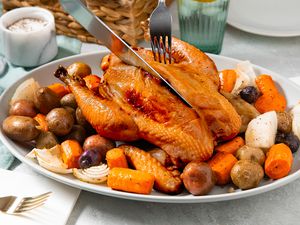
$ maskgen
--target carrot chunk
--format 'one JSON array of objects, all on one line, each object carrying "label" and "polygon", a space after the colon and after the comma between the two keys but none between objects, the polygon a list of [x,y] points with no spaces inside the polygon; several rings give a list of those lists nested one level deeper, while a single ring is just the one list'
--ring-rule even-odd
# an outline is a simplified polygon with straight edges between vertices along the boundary
[{"label": "carrot chunk", "polygon": [[234,139],[230,140],[230,141],[220,145],[215,148],[215,150],[219,152],[230,153],[234,155],[239,148],[245,145],[245,142],[243,138],[239,137],[235,137]]},{"label": "carrot chunk", "polygon": [[40,113],[36,115],[33,119],[37,121],[39,125],[38,128],[39,129],[46,132],[48,131],[48,124],[46,120],[46,116],[42,114],[41,115]]},{"label": "carrot chunk", "polygon": [[107,185],[113,189],[118,190],[142,194],[150,194],[152,190],[154,182],[154,176],[148,173],[141,171],[134,170],[126,168],[114,168],[110,170],[107,181]]},{"label": "carrot chunk", "polygon": [[128,168],[128,165],[125,154],[123,149],[117,148],[115,148],[110,150],[106,153],[106,157],[107,163],[109,168],[119,167],[124,168]]},{"label": "carrot chunk", "polygon": [[274,82],[271,76],[263,74],[263,75],[258,76],[255,81],[259,90],[262,94],[257,100],[255,103],[255,108],[261,113],[263,113],[274,110],[278,112],[282,112],[285,110],[287,103],[285,97],[280,93],[276,87]]},{"label": "carrot chunk", "polygon": [[211,167],[213,171],[214,171],[217,178],[217,182],[215,182],[219,185],[224,185],[230,182],[230,173],[232,168],[237,161],[238,161],[233,154],[221,152],[218,152],[208,163]]},{"label": "carrot chunk", "polygon": [[70,91],[67,87],[60,83],[55,83],[48,86],[48,88],[49,88],[60,97],[62,97],[67,94],[71,92]]},{"label": "carrot chunk", "polygon": [[270,178],[275,179],[279,179],[283,177],[287,176],[291,169],[293,160],[293,156],[291,151],[289,147],[286,145],[282,143],[274,145],[273,145],[267,153],[267,157],[265,163],[265,172]]},{"label": "carrot chunk", "polygon": [[221,71],[220,76],[219,74],[221,86],[221,90],[225,91],[230,93],[233,89],[235,85],[237,77],[235,70],[229,69],[227,70],[225,70]]},{"label": "carrot chunk", "polygon": [[96,75],[90,75],[86,76],[82,79],[84,79],[85,83],[88,88],[89,89],[95,92],[99,91],[98,90],[99,85],[101,80],[101,78]]},{"label": "carrot chunk", "polygon": [[67,140],[61,143],[62,151],[62,157],[63,161],[68,167],[69,168],[79,168],[79,165],[78,160],[81,155],[83,151],[81,146],[78,141],[72,140]]}]

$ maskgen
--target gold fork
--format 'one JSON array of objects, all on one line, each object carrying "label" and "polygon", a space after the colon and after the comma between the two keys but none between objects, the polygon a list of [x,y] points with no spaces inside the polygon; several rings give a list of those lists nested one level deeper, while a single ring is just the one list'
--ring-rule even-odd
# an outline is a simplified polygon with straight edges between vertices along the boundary
[{"label": "gold fork", "polygon": [[40,206],[43,205],[48,198],[52,192],[48,192],[46,193],[32,197],[24,197],[10,196],[0,197],[0,211],[10,214],[17,213],[21,213],[26,211],[31,210]]}]

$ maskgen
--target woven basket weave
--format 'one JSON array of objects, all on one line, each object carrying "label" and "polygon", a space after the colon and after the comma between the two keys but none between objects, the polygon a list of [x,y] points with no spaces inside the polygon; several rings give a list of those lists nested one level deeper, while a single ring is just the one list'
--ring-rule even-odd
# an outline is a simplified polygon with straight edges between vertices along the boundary
[{"label": "woven basket weave", "polygon": [[[141,22],[147,19],[157,4],[157,0],[86,0],[86,3],[89,9],[90,9],[109,26],[122,38],[132,45],[136,45],[138,40],[143,38],[143,31],[141,27]],[[69,15],[63,11],[59,3],[59,0],[2,0],[4,12],[19,7],[34,6],[38,6],[51,10],[55,18],[56,28],[57,33],[76,38],[84,42],[90,42],[99,43],[95,38],[90,35],[86,30]],[[172,0],[167,1],[169,4]]]}]

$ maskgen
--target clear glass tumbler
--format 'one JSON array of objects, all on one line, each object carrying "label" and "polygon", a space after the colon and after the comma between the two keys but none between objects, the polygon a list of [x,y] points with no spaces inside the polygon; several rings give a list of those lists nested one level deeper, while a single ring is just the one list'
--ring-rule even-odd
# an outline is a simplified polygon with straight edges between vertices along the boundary
[{"label": "clear glass tumbler", "polygon": [[205,52],[217,54],[221,52],[228,11],[229,0],[177,0],[178,6],[178,11],[181,39],[195,46]]}]

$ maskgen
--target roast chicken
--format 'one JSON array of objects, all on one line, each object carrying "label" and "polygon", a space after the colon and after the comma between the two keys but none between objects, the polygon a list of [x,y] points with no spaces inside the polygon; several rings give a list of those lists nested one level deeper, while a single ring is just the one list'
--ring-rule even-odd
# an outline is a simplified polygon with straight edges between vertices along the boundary
[{"label": "roast chicken", "polygon": [[138,53],[159,72],[192,104],[193,108],[186,106],[178,97],[173,94],[156,78],[139,68],[125,64],[112,54],[105,58],[104,74],[97,94],[88,89],[80,78],[68,75],[66,70],[62,66],[57,70],[55,75],[68,85],[85,117],[100,135],[114,140],[129,141],[143,139],[159,147],[167,152],[174,161],[185,164],[193,160],[204,161],[208,160],[212,155],[215,141],[232,137],[238,133],[241,125],[241,119],[232,106],[218,91],[219,85],[218,75],[216,67],[212,60],[199,50],[190,45],[179,40],[173,38],[173,50],[172,54],[174,62],[170,65],[154,62],[151,51],[143,49],[137,49]]}]

